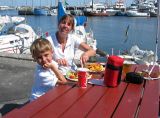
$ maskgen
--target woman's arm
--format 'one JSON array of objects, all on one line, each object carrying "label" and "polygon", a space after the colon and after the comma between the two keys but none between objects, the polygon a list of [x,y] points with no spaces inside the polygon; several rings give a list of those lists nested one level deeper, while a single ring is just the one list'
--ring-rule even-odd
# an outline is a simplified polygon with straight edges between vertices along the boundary
[{"label": "woman's arm", "polygon": [[96,55],[96,51],[90,47],[90,46],[83,42],[79,45],[79,49],[85,52],[81,55],[81,58],[80,58],[83,63],[87,62],[89,59],[89,57],[94,56]]}]

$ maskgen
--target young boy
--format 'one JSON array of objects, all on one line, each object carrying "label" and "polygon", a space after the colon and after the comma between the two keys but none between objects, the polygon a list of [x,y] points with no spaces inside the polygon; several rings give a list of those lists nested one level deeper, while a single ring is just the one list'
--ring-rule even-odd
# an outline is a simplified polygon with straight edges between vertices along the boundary
[{"label": "young boy", "polygon": [[51,89],[57,84],[55,83],[65,84],[67,82],[65,78],[62,74],[58,69],[58,64],[52,59],[53,55],[53,53],[52,46],[48,40],[41,38],[37,39],[32,43],[32,44],[30,48],[30,53],[31,51],[32,56],[37,63],[36,69],[35,72],[35,78],[34,82],[30,99],[30,101],[32,101],[36,99],[44,94]]}]

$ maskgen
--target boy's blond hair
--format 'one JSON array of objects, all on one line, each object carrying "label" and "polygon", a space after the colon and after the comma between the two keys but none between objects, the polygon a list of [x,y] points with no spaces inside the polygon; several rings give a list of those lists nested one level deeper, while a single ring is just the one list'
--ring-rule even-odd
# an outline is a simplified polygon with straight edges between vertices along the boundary
[{"label": "boy's blond hair", "polygon": [[31,54],[33,58],[37,57],[40,53],[42,53],[46,51],[50,51],[48,50],[52,51],[52,45],[51,44],[47,39],[43,38],[39,38],[35,40],[34,41],[31,46],[30,49]]}]

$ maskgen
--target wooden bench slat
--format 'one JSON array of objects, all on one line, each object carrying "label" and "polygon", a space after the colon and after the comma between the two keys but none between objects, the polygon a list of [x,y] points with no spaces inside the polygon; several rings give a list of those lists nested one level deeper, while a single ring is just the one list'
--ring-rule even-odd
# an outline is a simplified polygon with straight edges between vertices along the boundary
[{"label": "wooden bench slat", "polygon": [[26,118],[30,117],[38,112],[43,108],[47,106],[49,104],[55,99],[57,98],[62,94],[72,88],[70,87],[72,86],[60,86],[56,87],[48,92],[47,93],[36,100],[28,104],[27,104],[23,107],[15,111],[10,112],[3,117],[5,118]]},{"label": "wooden bench slat", "polygon": [[115,88],[109,88],[106,92],[105,94],[96,105],[88,115],[87,118],[101,118],[105,117],[107,118],[111,117],[111,116],[113,112],[116,107],[117,103],[118,105],[119,100],[123,94],[124,91],[127,85],[126,83],[122,82],[121,82],[119,86]]},{"label": "wooden bench slat", "polygon": [[139,85],[133,84],[129,84],[127,89],[124,95],[122,100],[121,101],[114,114],[113,117],[118,118],[118,117],[121,118],[127,118],[134,117],[138,107],[138,105],[140,101],[143,88],[143,84]]},{"label": "wooden bench slat", "polygon": [[147,81],[146,84],[143,97],[140,107],[139,113],[138,114],[138,118],[158,118],[159,110],[159,97],[158,93],[159,87],[158,89],[159,85],[159,82],[160,80],[149,80],[151,81]]},{"label": "wooden bench slat", "polygon": [[72,89],[66,93],[62,95],[62,96],[52,103],[49,104],[46,108],[41,110],[42,111],[38,113],[33,116],[33,118],[50,118],[57,117],[63,113],[65,111],[71,106],[84,94],[86,93],[84,92],[86,92],[93,86],[89,86],[85,89],[83,89],[78,87],[74,87],[74,89]]},{"label": "wooden bench slat", "polygon": [[107,87],[95,86],[93,87],[92,88],[92,89],[85,94],[77,101],[76,102],[75,104],[62,115],[61,118],[69,118],[71,117],[76,118],[74,117],[78,118],[81,118],[86,116],[89,112],[96,104],[101,98],[105,93],[107,89]]}]

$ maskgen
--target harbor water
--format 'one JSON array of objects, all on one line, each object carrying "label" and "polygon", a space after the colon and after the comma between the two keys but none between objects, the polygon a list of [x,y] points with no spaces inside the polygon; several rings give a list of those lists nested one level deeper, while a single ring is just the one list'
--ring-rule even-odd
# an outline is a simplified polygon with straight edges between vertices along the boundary
[{"label": "harbor water", "polygon": [[[155,17],[127,17],[117,16],[113,16],[111,17],[88,17],[88,23],[86,28],[88,32],[89,31],[92,30],[95,38],[97,41],[97,47],[102,50],[106,51],[108,54],[115,53],[113,54],[118,54],[127,50],[130,50],[131,46],[136,45],[138,45],[139,48],[143,50],[151,50],[155,51],[156,42],[157,34],[157,18]],[[49,34],[53,34],[57,29],[57,17],[55,16],[31,16],[23,15],[26,19],[26,23],[30,25],[39,34],[43,32],[43,33],[48,32]],[[0,15],[9,15],[13,16],[18,15],[18,11],[0,11]],[[158,48],[158,56],[160,59],[160,46]],[[160,40],[158,43],[160,44]]]}]

